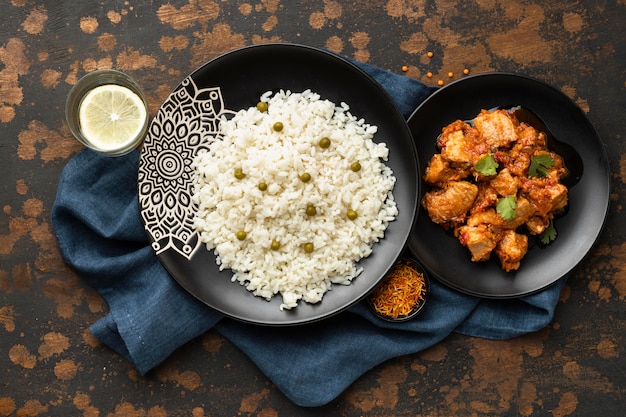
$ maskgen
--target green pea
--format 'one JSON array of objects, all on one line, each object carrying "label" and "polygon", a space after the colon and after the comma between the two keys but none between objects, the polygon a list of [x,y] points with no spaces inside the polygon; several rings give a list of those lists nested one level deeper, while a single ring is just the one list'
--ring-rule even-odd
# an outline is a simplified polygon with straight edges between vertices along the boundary
[{"label": "green pea", "polygon": [[271,249],[275,251],[279,250],[281,245],[280,242],[276,241],[277,240],[272,240],[271,245]]},{"label": "green pea", "polygon": [[261,101],[257,103],[256,108],[261,112],[266,112],[268,109],[268,103],[266,102]]},{"label": "green pea", "polygon": [[244,230],[240,230],[236,232],[236,236],[238,240],[242,241],[247,238],[247,234]]},{"label": "green pea", "polygon": [[284,127],[282,122],[275,122],[273,125],[273,130],[277,132],[279,132],[283,130],[283,126]]},{"label": "green pea", "polygon": [[320,147],[326,149],[326,148],[330,147],[331,141],[328,137],[324,137],[320,139],[319,144]]},{"label": "green pea", "polygon": [[309,243],[305,243],[303,247],[305,252],[308,253],[312,253],[314,249],[314,247],[313,243],[307,242]]},{"label": "green pea", "polygon": [[361,170],[361,164],[357,161],[351,164],[350,168],[353,172],[357,172]]},{"label": "green pea", "polygon": [[258,183],[258,188],[260,191],[264,191],[267,190],[268,186],[266,182],[262,181]]},{"label": "green pea", "polygon": [[243,172],[242,168],[235,168],[234,170],[234,174],[235,178],[240,179],[246,178],[244,177],[246,176]]},{"label": "green pea", "polygon": [[347,211],[347,215],[348,219],[353,220],[355,220],[358,216],[357,212],[351,209]]},{"label": "green pea", "polygon": [[309,216],[313,216],[317,214],[317,212],[315,206],[311,204],[308,204],[306,210],[306,214]]},{"label": "green pea", "polygon": [[299,179],[303,182],[306,183],[310,181],[311,179],[311,175],[308,173],[306,172],[299,175]]}]

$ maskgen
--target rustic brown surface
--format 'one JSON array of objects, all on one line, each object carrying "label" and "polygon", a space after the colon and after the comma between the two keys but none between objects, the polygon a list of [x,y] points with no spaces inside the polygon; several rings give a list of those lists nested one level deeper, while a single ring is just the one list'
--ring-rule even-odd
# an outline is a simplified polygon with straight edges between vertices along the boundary
[{"label": "rustic brown surface", "polygon": [[[265,416],[531,416],[621,416],[626,404],[626,224],[621,219],[626,190],[626,146],[622,139],[626,128],[626,4],[625,0],[557,2],[546,0],[407,0],[307,1],[253,0],[90,1],[0,0],[0,155],[2,212],[0,216],[0,416]],[[66,162],[81,148],[64,123],[64,98],[79,77],[96,68],[115,68],[132,74],[146,88],[152,115],[179,80],[210,58],[239,46],[272,41],[296,42],[326,48],[387,69],[417,79],[432,85],[461,77],[464,67],[475,73],[492,70],[518,72],[542,79],[562,90],[587,113],[603,139],[611,159],[612,201],[605,231],[587,259],[575,270],[562,294],[553,323],[540,332],[508,341],[498,342],[455,335],[421,353],[389,361],[366,374],[330,405],[319,409],[300,409],[288,401],[241,352],[213,331],[187,344],[146,377],[140,376],[125,360],[96,341],[87,327],[107,313],[105,302],[60,260],[49,216],[59,174]]]}]

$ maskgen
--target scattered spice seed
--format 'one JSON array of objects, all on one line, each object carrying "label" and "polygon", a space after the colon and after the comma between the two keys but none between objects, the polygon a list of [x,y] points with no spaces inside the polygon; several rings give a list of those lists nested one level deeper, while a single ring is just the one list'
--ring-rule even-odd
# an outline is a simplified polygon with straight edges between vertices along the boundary
[{"label": "scattered spice seed", "polygon": [[355,162],[354,162],[350,165],[350,169],[354,172],[356,172],[360,171],[362,167],[360,163],[357,161]]},{"label": "scattered spice seed", "polygon": [[327,137],[322,137],[319,142],[319,146],[324,149],[329,148],[331,143],[331,140]]},{"label": "scattered spice seed", "polygon": [[468,71],[470,70],[466,68],[463,70],[463,74],[468,75],[470,71]]},{"label": "scattered spice seed", "polygon": [[261,112],[266,112],[268,109],[268,103],[266,102],[261,101],[257,103],[256,108]]},{"label": "scattered spice seed", "polygon": [[407,263],[398,263],[387,276],[381,285],[375,289],[370,298],[370,301],[375,311],[384,316],[394,319],[404,317],[408,315],[423,302],[426,291],[425,276]]},{"label": "scattered spice seed", "polygon": [[429,78],[432,78],[433,77],[433,73],[431,72],[427,72],[426,76]]},{"label": "scattered spice seed", "polygon": [[284,127],[282,122],[275,122],[273,126],[273,130],[276,130],[274,131],[279,132],[283,130],[283,126]]},{"label": "scattered spice seed", "polygon": [[406,65],[402,66],[402,70],[403,72],[407,72],[409,68],[407,67],[409,66]]},{"label": "scattered spice seed", "polygon": [[427,54],[428,57],[431,58],[432,58],[434,54],[432,53],[434,52],[429,51]]},{"label": "scattered spice seed", "polygon": [[453,78],[454,75],[453,72],[448,72],[448,78]]},{"label": "scattered spice seed", "polygon": [[240,230],[236,232],[236,236],[238,240],[242,241],[247,238],[247,234],[244,230]]},{"label": "scattered spice seed", "polygon": [[279,250],[281,245],[280,242],[276,241],[277,240],[272,240],[271,245],[271,249],[275,251]]},{"label": "scattered spice seed", "polygon": [[307,253],[312,253],[314,249],[314,247],[313,243],[305,243],[303,247],[304,251]]},{"label": "scattered spice seed", "polygon": [[444,81],[442,80],[438,80],[437,82],[438,86],[442,86],[444,85]]},{"label": "scattered spice seed", "polygon": [[315,216],[317,213],[315,206],[311,204],[308,204],[306,208],[306,214],[309,216]]},{"label": "scattered spice seed", "polygon": [[299,177],[300,180],[305,183],[309,182],[311,179],[311,175],[309,173],[305,172],[306,173],[302,173]]},{"label": "scattered spice seed", "polygon": [[258,188],[260,191],[264,191],[267,190],[268,186],[266,182],[262,181],[258,183]]},{"label": "scattered spice seed", "polygon": [[347,215],[348,219],[353,220],[354,220],[358,217],[358,213],[355,211],[351,209],[347,211]]}]

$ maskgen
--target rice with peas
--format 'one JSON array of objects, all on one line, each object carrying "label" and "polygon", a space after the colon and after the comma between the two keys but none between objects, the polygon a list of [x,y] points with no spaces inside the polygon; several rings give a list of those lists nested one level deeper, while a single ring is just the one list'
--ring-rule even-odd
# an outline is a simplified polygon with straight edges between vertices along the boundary
[{"label": "rice with peas", "polygon": [[[389,151],[384,143],[375,143],[372,139],[378,128],[352,115],[344,102],[339,106],[308,90],[301,93],[282,91],[275,94],[268,92],[261,97],[261,102],[267,103],[267,109],[249,108],[240,111],[230,119],[221,119],[219,136],[209,138],[209,151],[199,154],[194,161],[194,203],[199,207],[193,223],[207,249],[214,250],[220,270],[227,268],[233,270],[233,278],[254,294],[269,300],[278,293],[282,296],[281,310],[295,308],[300,300],[310,303],[318,303],[333,284],[348,284],[362,272],[356,262],[371,254],[373,245],[383,237],[389,222],[394,220],[398,213],[392,192],[396,180],[390,168],[385,165]],[[322,138],[330,139],[330,146],[319,145]],[[276,122],[282,122],[282,129],[275,127]]]}]

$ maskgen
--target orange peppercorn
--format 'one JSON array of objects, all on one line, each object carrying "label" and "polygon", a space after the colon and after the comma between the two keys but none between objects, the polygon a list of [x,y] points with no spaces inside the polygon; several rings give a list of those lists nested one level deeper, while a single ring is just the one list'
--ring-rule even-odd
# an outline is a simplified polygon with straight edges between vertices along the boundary
[{"label": "orange peppercorn", "polygon": [[463,74],[468,75],[470,71],[468,71],[470,70],[466,68],[463,70]]},{"label": "orange peppercorn", "polygon": [[428,57],[431,58],[432,58],[434,54],[432,53],[434,52],[429,51],[427,54]]},{"label": "orange peppercorn", "polygon": [[448,78],[453,78],[454,75],[453,72],[448,72]]},{"label": "orange peppercorn", "polygon": [[402,66],[402,70],[403,72],[407,72],[409,68],[407,67],[409,66],[406,65]]},{"label": "orange peppercorn", "polygon": [[444,85],[444,81],[442,80],[438,80],[437,82],[438,86],[442,86]]},{"label": "orange peppercorn", "polygon": [[432,78],[433,77],[433,73],[431,72],[427,72],[426,76],[429,78]]}]

